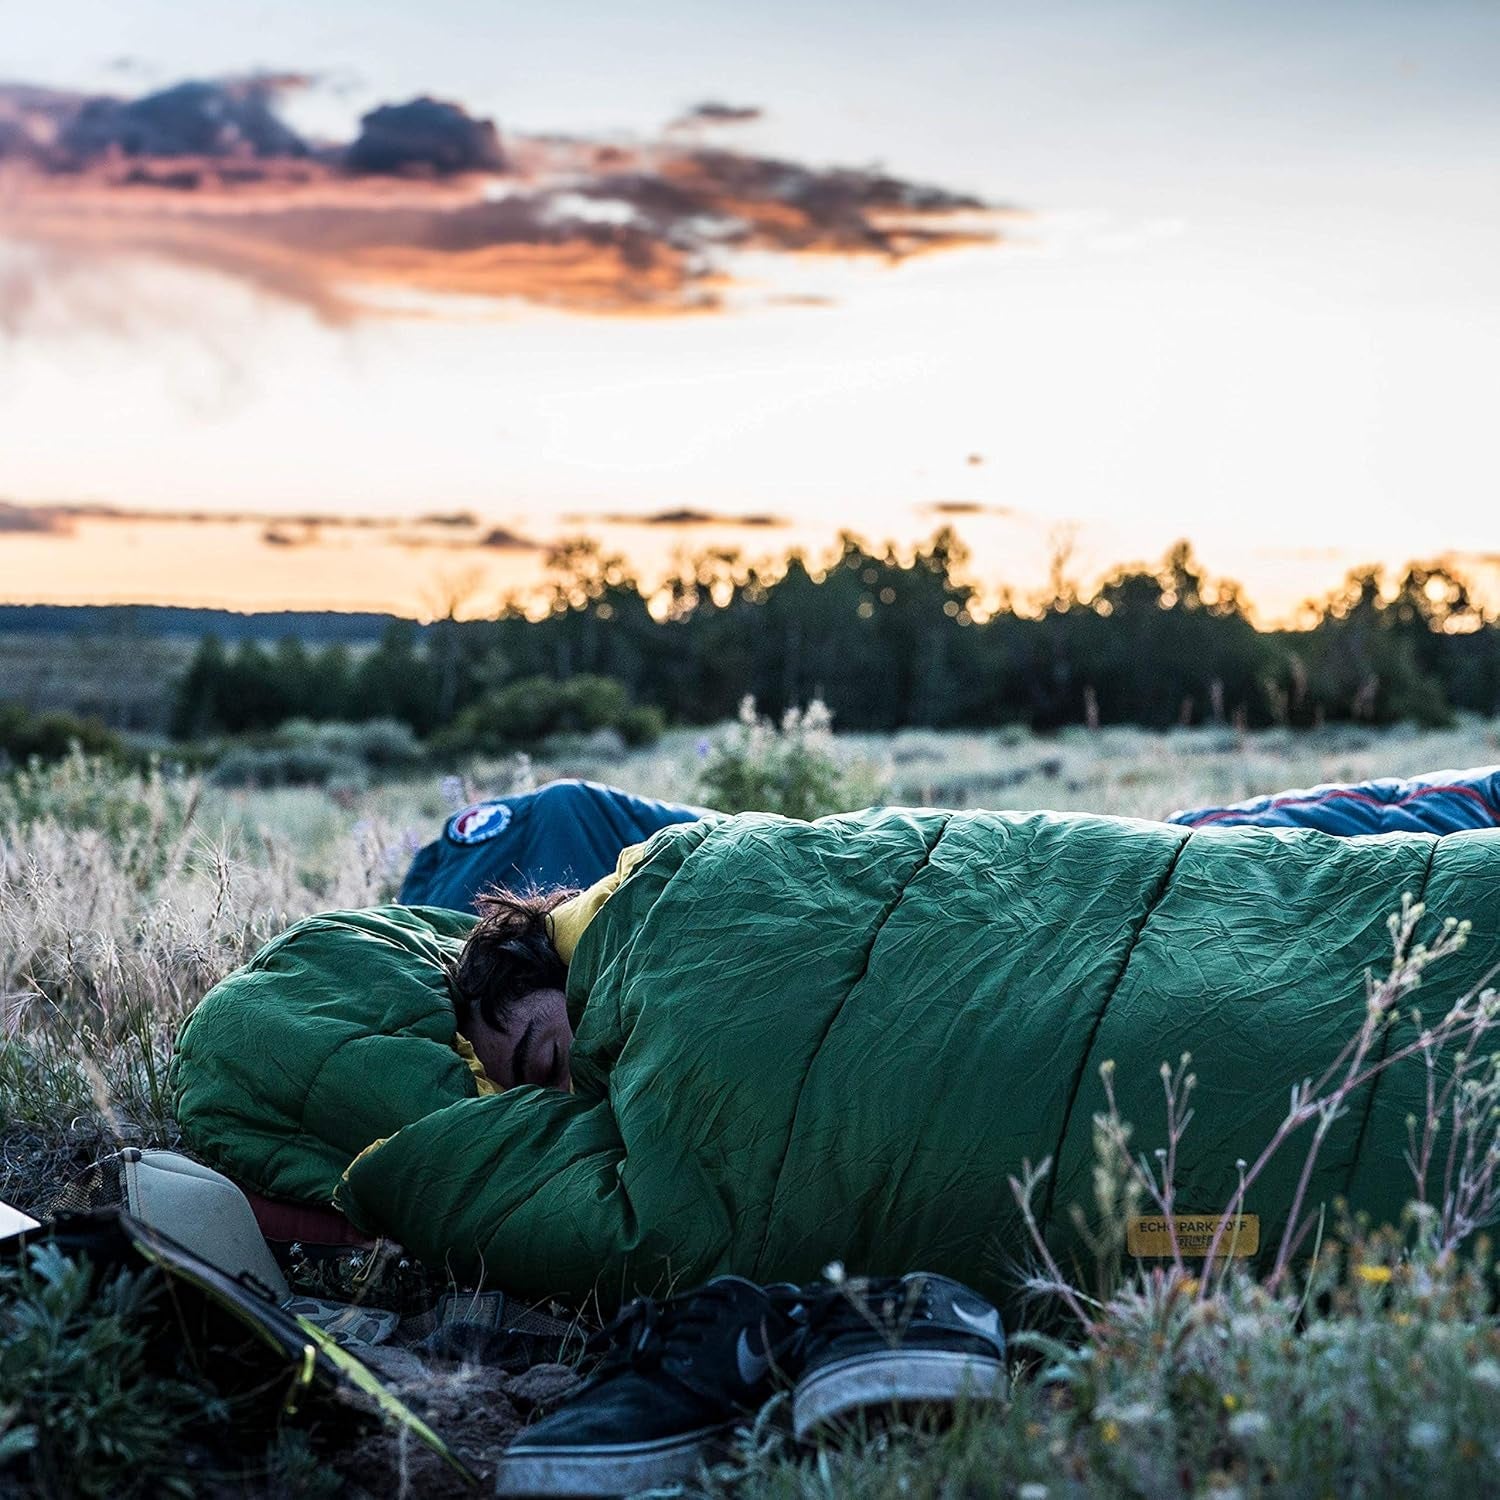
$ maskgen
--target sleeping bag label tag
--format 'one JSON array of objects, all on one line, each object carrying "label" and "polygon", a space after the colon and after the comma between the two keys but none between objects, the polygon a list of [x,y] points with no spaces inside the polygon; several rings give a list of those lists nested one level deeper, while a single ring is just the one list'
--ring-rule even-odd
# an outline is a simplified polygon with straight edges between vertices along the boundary
[{"label": "sleeping bag label tag", "polygon": [[448,825],[448,836],[459,844],[477,844],[497,836],[505,830],[512,818],[512,810],[506,803],[478,803],[455,815]]},{"label": "sleeping bag label tag", "polygon": [[1129,1254],[1138,1257],[1170,1257],[1173,1252],[1173,1230],[1179,1251],[1185,1256],[1205,1257],[1221,1224],[1224,1230],[1216,1253],[1218,1257],[1246,1257],[1255,1255],[1259,1250],[1260,1228],[1258,1215],[1246,1214],[1236,1216],[1177,1214],[1169,1221],[1166,1216],[1158,1214],[1133,1217],[1127,1223],[1126,1247]]}]

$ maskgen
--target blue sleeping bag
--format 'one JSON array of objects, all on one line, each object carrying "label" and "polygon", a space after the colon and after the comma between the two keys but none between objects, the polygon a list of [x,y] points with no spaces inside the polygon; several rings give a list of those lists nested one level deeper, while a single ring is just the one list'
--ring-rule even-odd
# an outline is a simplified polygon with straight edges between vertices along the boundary
[{"label": "blue sleeping bag", "polygon": [[416,853],[399,893],[400,903],[470,911],[477,893],[493,885],[517,889],[588,886],[614,870],[621,851],[669,825],[697,820],[705,810],[635,796],[606,786],[578,780],[557,780],[533,792],[479,802],[449,817],[440,837]]},{"label": "blue sleeping bag", "polygon": [[1166,821],[1191,827],[1220,825],[1309,828],[1340,836],[1409,832],[1443,834],[1500,826],[1500,765],[1488,768],[1430,773],[1408,779],[1386,778],[1351,784],[1329,784],[1257,797],[1232,805],[1174,812]]}]

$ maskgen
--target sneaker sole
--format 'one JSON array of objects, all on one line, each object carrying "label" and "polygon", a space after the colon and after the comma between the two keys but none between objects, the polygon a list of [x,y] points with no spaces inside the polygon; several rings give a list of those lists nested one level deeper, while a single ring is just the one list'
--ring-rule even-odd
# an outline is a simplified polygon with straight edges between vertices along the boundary
[{"label": "sneaker sole", "polygon": [[595,1497],[618,1496],[692,1479],[726,1432],[732,1430],[732,1424],[649,1442],[556,1448],[515,1444],[502,1455],[496,1474],[496,1493],[503,1496],[555,1497],[560,1496]]},{"label": "sneaker sole", "polygon": [[1008,1388],[1005,1366],[996,1359],[944,1350],[897,1349],[860,1355],[818,1369],[797,1384],[793,1400],[793,1428],[800,1441],[819,1428],[863,1409],[910,1405],[950,1405],[964,1399],[1004,1402]]}]

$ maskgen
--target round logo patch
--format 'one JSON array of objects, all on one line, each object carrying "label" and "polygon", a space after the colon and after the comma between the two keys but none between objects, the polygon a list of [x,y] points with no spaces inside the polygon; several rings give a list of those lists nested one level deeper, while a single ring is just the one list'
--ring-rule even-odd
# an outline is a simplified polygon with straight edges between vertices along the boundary
[{"label": "round logo patch", "polygon": [[448,829],[449,838],[460,844],[477,844],[491,839],[505,830],[512,818],[512,809],[504,803],[491,802],[474,805],[457,814],[451,819]]}]

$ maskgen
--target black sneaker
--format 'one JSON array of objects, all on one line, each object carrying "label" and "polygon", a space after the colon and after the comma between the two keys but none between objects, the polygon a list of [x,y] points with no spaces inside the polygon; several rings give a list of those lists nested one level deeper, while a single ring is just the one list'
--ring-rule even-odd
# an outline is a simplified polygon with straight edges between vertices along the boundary
[{"label": "black sneaker", "polygon": [[857,1279],[808,1293],[806,1330],[793,1402],[793,1427],[799,1440],[825,1425],[873,1408],[943,1406],[964,1399],[1005,1401],[1007,1393],[1004,1336],[998,1311],[970,1289],[944,1276],[915,1273],[899,1278]]},{"label": "black sneaker", "polygon": [[723,1276],[696,1290],[658,1302],[645,1298],[631,1304],[595,1339],[605,1358],[595,1377],[555,1412],[523,1432],[502,1456],[495,1481],[498,1494],[520,1496],[615,1496],[690,1479],[719,1449],[720,1441],[772,1394],[779,1361],[801,1332],[793,1311],[800,1297],[795,1288],[763,1288],[737,1277]]}]

